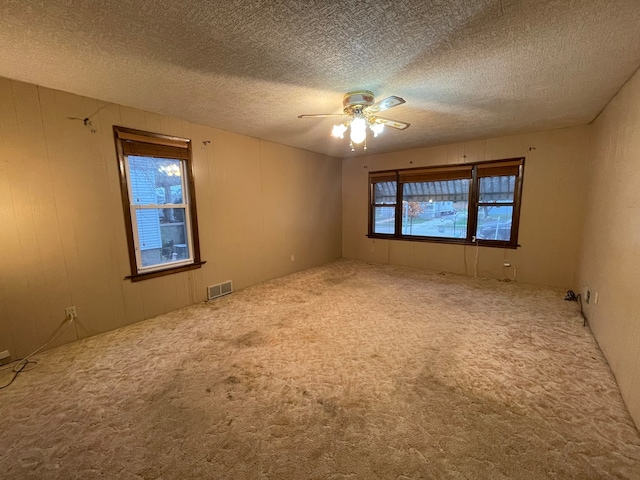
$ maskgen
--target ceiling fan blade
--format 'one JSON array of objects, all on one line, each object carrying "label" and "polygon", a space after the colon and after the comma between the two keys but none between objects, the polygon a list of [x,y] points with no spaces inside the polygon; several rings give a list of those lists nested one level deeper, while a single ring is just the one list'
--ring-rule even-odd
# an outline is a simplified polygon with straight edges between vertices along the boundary
[{"label": "ceiling fan blade", "polygon": [[390,127],[395,128],[401,130],[403,130],[409,127],[411,125],[408,123],[402,122],[394,120],[378,117],[375,117],[374,120],[375,123],[380,123]]},{"label": "ceiling fan blade", "polygon": [[406,102],[403,98],[396,96],[391,96],[369,106],[364,109],[367,113],[375,113],[386,110],[395,106],[401,105]]},{"label": "ceiling fan blade", "polygon": [[304,114],[302,115],[298,115],[298,118],[314,118],[333,117],[348,117],[348,115],[342,114]]}]

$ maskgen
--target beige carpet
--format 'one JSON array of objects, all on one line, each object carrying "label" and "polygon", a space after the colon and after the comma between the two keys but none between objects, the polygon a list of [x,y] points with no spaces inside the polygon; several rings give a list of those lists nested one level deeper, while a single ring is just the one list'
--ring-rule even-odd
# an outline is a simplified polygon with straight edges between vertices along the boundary
[{"label": "beige carpet", "polygon": [[37,369],[20,375],[10,388],[0,391],[0,477],[8,479],[418,479],[640,479],[640,437],[622,402],[613,377],[588,328],[583,327],[577,303],[564,301],[559,290],[343,260],[262,284],[231,295],[41,354]]}]

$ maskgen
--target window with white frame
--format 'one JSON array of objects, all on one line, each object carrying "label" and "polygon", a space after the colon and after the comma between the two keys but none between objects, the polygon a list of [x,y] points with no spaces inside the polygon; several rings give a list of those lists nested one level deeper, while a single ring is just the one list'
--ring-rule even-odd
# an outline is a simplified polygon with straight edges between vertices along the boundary
[{"label": "window with white frame", "polygon": [[191,155],[191,140],[114,126],[121,181],[122,199],[128,238],[131,272],[130,279],[135,281],[199,267],[204,263],[200,258]]}]

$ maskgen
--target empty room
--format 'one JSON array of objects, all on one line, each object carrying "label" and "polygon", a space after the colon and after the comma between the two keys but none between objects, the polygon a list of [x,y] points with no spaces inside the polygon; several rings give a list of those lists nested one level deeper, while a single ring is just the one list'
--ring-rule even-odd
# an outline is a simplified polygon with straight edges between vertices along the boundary
[{"label": "empty room", "polygon": [[189,479],[639,479],[640,465],[640,225],[640,4],[635,0],[276,1],[0,1],[0,479]]}]

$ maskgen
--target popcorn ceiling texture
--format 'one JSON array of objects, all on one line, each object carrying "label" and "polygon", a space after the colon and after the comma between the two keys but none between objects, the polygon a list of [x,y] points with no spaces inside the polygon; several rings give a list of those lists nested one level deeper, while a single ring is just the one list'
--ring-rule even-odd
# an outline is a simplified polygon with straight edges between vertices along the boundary
[{"label": "popcorn ceiling texture", "polygon": [[640,437],[623,404],[614,379],[588,328],[583,327],[577,304],[563,301],[563,291],[526,285],[343,260],[254,286],[208,303],[193,306],[41,354],[37,368],[18,377],[13,385],[0,393],[0,478],[84,479],[107,478],[129,479],[216,478],[243,479],[521,479],[640,479]]},{"label": "popcorn ceiling texture", "polygon": [[406,132],[388,130],[383,136],[369,141],[370,154],[583,124],[593,120],[640,64],[640,9],[637,0],[543,0],[361,1],[289,0],[205,2],[193,0],[71,2],[60,0],[3,0],[0,4],[0,75],[149,111],[339,157],[350,155],[347,142],[328,138],[334,119],[297,119],[302,113],[340,113],[343,92],[368,88],[380,99],[393,94],[404,97],[408,103],[388,111],[386,116],[413,124]]}]

